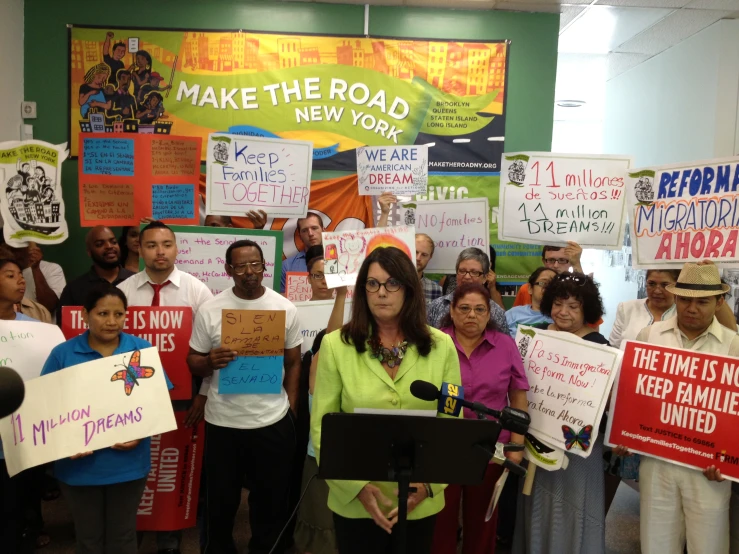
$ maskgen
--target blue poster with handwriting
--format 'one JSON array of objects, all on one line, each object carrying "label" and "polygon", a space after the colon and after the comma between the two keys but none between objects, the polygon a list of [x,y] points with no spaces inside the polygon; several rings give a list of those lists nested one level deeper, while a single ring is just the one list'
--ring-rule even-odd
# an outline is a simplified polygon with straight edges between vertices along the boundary
[{"label": "blue poster with handwriting", "polygon": [[218,390],[219,394],[279,394],[282,389],[284,356],[239,356],[219,372],[219,383]]}]

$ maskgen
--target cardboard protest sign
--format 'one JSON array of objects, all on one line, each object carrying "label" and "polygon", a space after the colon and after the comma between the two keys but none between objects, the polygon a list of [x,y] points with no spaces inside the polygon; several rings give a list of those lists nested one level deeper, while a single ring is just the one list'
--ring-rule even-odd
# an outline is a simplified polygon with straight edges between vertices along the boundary
[{"label": "cardboard protest sign", "polygon": [[[189,342],[192,332],[192,309],[188,307],[165,307],[135,306],[127,309],[124,331],[148,341],[158,350],[161,361],[168,377],[174,386],[169,392],[172,400],[188,400],[192,398],[192,376],[186,362],[186,357],[189,351]],[[81,334],[88,328],[82,319],[82,306],[63,306],[62,312],[61,330],[67,340]]]},{"label": "cardboard protest sign", "polygon": [[406,225],[401,226],[372,228],[349,231],[335,231],[322,234],[324,250],[324,270],[328,287],[335,288],[356,283],[357,274],[366,256],[378,247],[395,247],[406,253],[415,266],[415,229]]},{"label": "cardboard protest sign", "polygon": [[199,221],[199,204],[197,198],[200,170],[200,138],[138,134],[81,133],[79,139],[79,160],[78,167],[79,179],[80,221],[83,228],[98,225],[120,226],[138,225],[143,217],[149,217],[169,223],[196,225]]},{"label": "cardboard protest sign", "polygon": [[607,433],[607,445],[624,445],[631,451],[663,459],[680,465],[702,469],[715,464],[725,478],[739,481],[739,448],[736,438],[736,430],[739,413],[739,358],[659,346],[629,340],[625,347],[623,363],[611,404]]},{"label": "cardboard protest sign", "polygon": [[39,377],[46,361],[52,349],[66,340],[62,332],[56,325],[37,322],[0,320],[0,366],[8,367],[13,369],[20,374],[24,381]]},{"label": "cardboard protest sign", "polygon": [[310,284],[308,272],[286,272],[286,287],[285,292],[288,299],[293,302],[297,302],[310,301],[312,294],[312,290]]},{"label": "cardboard protest sign", "polygon": [[480,248],[485,253],[489,253],[489,207],[487,198],[467,198],[469,199],[424,201],[401,204],[401,221],[408,225],[415,225],[416,233],[425,233],[431,237],[435,245],[434,253],[426,268],[427,272],[454,274],[456,270],[456,260],[461,251],[470,247]]},{"label": "cardboard protest sign", "polygon": [[218,372],[219,385],[218,390],[219,394],[278,394],[282,391],[286,315],[284,311],[274,310],[231,310],[223,309],[222,316],[221,344],[238,352],[238,358]]},{"label": "cardboard protest sign", "polygon": [[530,387],[527,395],[531,420],[530,433],[547,444],[565,450],[582,457],[588,457],[592,451],[590,447],[596,440],[600,423],[612,385],[620,364],[622,353],[616,349],[586,341],[570,333],[540,330],[519,325],[516,341],[524,362],[524,366]]},{"label": "cardboard protest sign", "polygon": [[386,191],[398,195],[406,195],[425,194],[428,184],[428,146],[424,145],[394,146],[360,147],[356,149],[358,182],[358,195],[379,195]]},{"label": "cardboard protest sign", "polygon": [[176,424],[160,360],[155,347],[111,356],[67,368],[26,382],[25,400],[20,408],[10,416],[0,420],[0,430],[8,472],[12,476],[26,469],[80,453],[109,447],[115,444],[144,438],[175,429]]},{"label": "cardboard protest sign", "polygon": [[36,140],[10,141],[0,143],[0,182],[4,184],[5,193],[0,195],[0,211],[3,221],[3,233],[6,243],[14,247],[23,247],[30,241],[40,244],[59,244],[68,238],[68,230],[62,193],[61,174],[62,163],[68,156],[67,144],[55,145]]},{"label": "cardboard protest sign", "polygon": [[177,266],[202,281],[215,295],[233,286],[233,281],[227,274],[225,268],[225,254],[229,245],[239,240],[248,239],[260,244],[266,265],[263,274],[263,286],[280,291],[280,280],[282,264],[283,236],[282,231],[270,231],[247,229],[182,226],[171,226],[176,235],[178,250],[176,261]]},{"label": "cardboard protest sign", "polygon": [[739,259],[737,244],[739,236],[739,157],[693,162],[630,171],[626,180],[626,195],[632,235],[633,268],[681,268],[685,262],[697,262],[707,258],[720,258],[723,264],[737,266]]},{"label": "cardboard protest sign", "polygon": [[[298,310],[298,316],[303,342],[301,346],[301,354],[304,354],[312,348],[315,337],[321,330],[326,329],[330,316],[334,306],[334,300],[322,300],[320,301],[314,301],[296,302],[295,305]],[[351,317],[352,307],[352,303],[348,298],[345,302],[343,323],[347,323]]]},{"label": "cardboard protest sign", "polygon": [[152,436],[151,441],[151,467],[137,512],[137,531],[171,531],[194,527],[196,522],[204,444],[204,420],[194,427],[184,427],[186,412],[175,412],[177,429],[168,433]]},{"label": "cardboard protest sign", "polygon": [[206,171],[207,175],[207,213],[213,215],[232,215],[241,216],[248,211],[261,209],[270,215],[280,217],[302,217],[306,215],[309,200],[313,150],[313,142],[264,138],[251,136],[220,134],[211,134],[208,139]]},{"label": "cardboard protest sign", "polygon": [[624,181],[631,163],[630,157],[577,155],[526,152],[520,153],[504,154],[501,174],[498,238],[502,240],[545,245],[565,245],[568,240],[574,241],[585,247],[600,249],[621,249],[624,237],[625,207]]}]

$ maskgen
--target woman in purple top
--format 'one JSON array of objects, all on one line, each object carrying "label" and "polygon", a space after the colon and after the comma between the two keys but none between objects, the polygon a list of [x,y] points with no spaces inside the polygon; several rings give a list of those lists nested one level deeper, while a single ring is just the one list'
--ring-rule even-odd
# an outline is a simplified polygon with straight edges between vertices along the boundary
[{"label": "woman in purple top", "polygon": [[[485,287],[477,283],[465,283],[455,290],[450,311],[441,325],[441,330],[453,338],[459,357],[465,399],[482,403],[491,408],[499,410],[508,405],[527,412],[527,392],[529,388],[520,354],[513,339],[507,334],[499,331],[490,317],[490,293]],[[491,463],[488,467],[483,484],[474,486],[449,485],[445,492],[445,507],[437,518],[434,540],[433,554],[455,554],[457,550],[457,533],[460,502],[463,496],[463,517],[464,535],[463,554],[493,554],[495,550],[497,518],[497,511],[489,521],[485,522],[485,516],[495,485],[503,471],[501,466]],[[512,442],[523,444],[524,437],[504,430],[497,441],[504,443]],[[512,452],[505,455],[515,463],[521,463],[523,452]],[[473,418],[477,416],[465,408],[464,418]]]}]

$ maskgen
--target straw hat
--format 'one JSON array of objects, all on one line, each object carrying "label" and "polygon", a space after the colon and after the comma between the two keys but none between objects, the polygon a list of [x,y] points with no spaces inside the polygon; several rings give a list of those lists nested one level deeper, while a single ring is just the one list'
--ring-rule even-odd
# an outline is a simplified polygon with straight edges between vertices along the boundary
[{"label": "straw hat", "polygon": [[674,295],[679,296],[696,298],[721,295],[727,293],[730,289],[729,285],[722,284],[717,265],[711,264],[699,265],[695,263],[686,263],[681,271],[676,284],[667,286],[666,290]]}]

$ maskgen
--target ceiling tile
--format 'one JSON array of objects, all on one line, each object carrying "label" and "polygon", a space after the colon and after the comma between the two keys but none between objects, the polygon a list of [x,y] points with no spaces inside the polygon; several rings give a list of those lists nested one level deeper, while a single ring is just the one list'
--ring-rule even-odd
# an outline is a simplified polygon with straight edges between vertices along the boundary
[{"label": "ceiling tile", "polygon": [[707,9],[733,11],[739,11],[739,0],[693,0],[685,7],[693,9]]},{"label": "ceiling tile", "polygon": [[597,4],[598,6],[602,5],[622,7],[653,8],[674,8],[674,9],[683,7],[691,0],[598,0]]},{"label": "ceiling tile", "polygon": [[620,52],[655,55],[691,36],[721,19],[730,15],[733,12],[713,10],[697,10],[681,9],[673,13],[642,33],[621,45],[615,51]]},{"label": "ceiling tile", "polygon": [[590,53],[606,53],[611,51],[667,16],[671,13],[672,9],[644,8],[625,8],[595,5],[590,7],[565,30],[559,37],[559,52]]},{"label": "ceiling tile", "polygon": [[586,6],[578,6],[564,5],[561,6],[560,29],[560,33],[579,15],[585,10]]},{"label": "ceiling tile", "polygon": [[623,73],[645,61],[651,57],[651,55],[626,53],[619,53],[615,52],[608,55],[606,69],[606,79],[609,80]]}]

